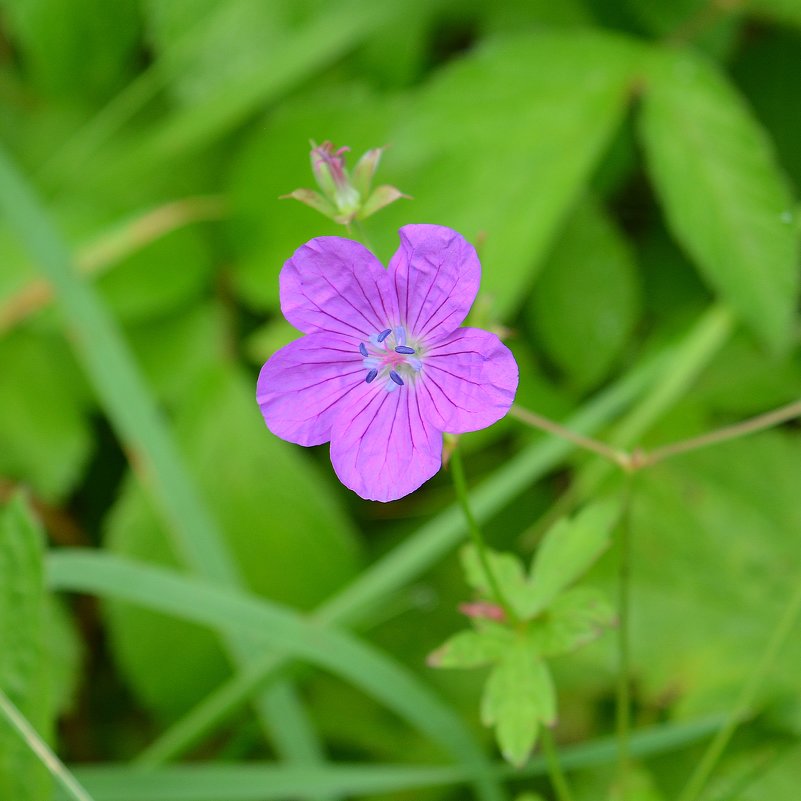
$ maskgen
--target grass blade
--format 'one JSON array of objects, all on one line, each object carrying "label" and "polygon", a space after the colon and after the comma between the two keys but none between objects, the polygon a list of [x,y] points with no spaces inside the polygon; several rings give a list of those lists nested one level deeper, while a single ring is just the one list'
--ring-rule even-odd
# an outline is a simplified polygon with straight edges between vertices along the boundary
[{"label": "grass blade", "polygon": [[80,549],[51,553],[47,563],[50,586],[55,589],[90,593],[126,601],[216,629],[222,633],[264,643],[289,656],[307,661],[346,679],[399,715],[443,747],[466,767],[483,799],[502,798],[501,790],[488,777],[489,766],[485,756],[456,714],[411,673],[377,650],[351,635],[307,621],[302,615],[280,605],[198,579],[106,554]]}]

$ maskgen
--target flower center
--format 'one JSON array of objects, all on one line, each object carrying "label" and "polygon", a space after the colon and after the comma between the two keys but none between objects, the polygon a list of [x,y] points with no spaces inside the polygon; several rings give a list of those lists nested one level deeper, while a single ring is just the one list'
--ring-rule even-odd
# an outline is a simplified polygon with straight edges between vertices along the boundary
[{"label": "flower center", "polygon": [[368,342],[359,343],[359,351],[363,358],[363,365],[367,371],[365,382],[371,383],[377,380],[384,383],[386,391],[394,391],[403,386],[420,372],[423,366],[420,349],[407,342],[407,334],[404,327],[400,326],[395,328],[388,328],[370,336]]}]

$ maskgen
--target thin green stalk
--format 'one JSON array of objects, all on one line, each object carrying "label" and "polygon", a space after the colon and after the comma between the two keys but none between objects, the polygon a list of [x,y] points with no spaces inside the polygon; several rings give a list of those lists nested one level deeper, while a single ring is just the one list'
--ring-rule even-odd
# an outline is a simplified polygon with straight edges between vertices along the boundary
[{"label": "thin green stalk", "polygon": [[505,597],[497,581],[489,561],[486,544],[481,530],[471,509],[468,490],[460,451],[458,447],[453,450],[450,460],[450,468],[457,497],[467,523],[469,532],[483,569],[494,602],[503,609],[507,620],[511,622],[517,621],[517,616]]},{"label": "thin green stalk", "polygon": [[633,490],[634,474],[627,474],[623,492],[623,507],[619,529],[618,552],[618,621],[617,638],[618,668],[616,698],[616,720],[618,751],[617,777],[622,799],[625,801],[630,765],[630,746],[631,712],[630,686],[631,676],[629,629],[630,623],[631,547],[631,505]]},{"label": "thin green stalk", "polygon": [[567,780],[562,768],[553,736],[549,728],[543,727],[541,734],[541,740],[548,768],[549,778],[559,801],[573,801],[573,797],[570,790]]},{"label": "thin green stalk", "polygon": [[75,801],[94,801],[91,797],[38,734],[28,721],[4,692],[0,688],[0,712],[46,767],[58,782]]},{"label": "thin green stalk", "polygon": [[801,613],[801,582],[790,598],[772,633],[761,658],[743,687],[723,726],[712,740],[680,796],[678,801],[696,801],[701,795],[713,771],[741,722],[746,718],[767,675],[796,624]]}]

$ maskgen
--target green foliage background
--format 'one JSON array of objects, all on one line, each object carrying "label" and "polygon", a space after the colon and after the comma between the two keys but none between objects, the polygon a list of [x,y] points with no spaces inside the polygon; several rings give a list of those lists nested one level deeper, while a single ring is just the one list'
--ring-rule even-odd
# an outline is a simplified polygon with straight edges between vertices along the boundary
[{"label": "green foliage background", "polygon": [[[522,368],[518,403],[624,446],[648,447],[689,437],[800,398],[799,193],[801,186],[801,3],[797,0],[567,0],[425,0],[0,0],[0,502],[0,685],[100,799],[462,798],[478,752],[495,753],[477,712],[482,675],[427,669],[425,656],[464,624],[456,604],[470,597],[454,551],[466,533],[445,471],[409,498],[386,506],[361,501],[336,483],[324,447],[307,451],[275,439],[264,427],[254,400],[255,375],[264,359],[295,335],[278,310],[278,271],[294,249],[313,236],[345,233],[312,210],[278,196],[309,184],[308,140],[329,140],[360,152],[387,143],[379,178],[411,195],[366,221],[367,234],[384,262],[395,249],[400,224],[425,221],[453,226],[478,245],[485,275],[472,322],[503,331]],[[672,461],[643,475],[634,501],[633,644],[636,725],[662,725],[657,746],[644,750],[642,799],[675,797],[714,715],[727,710],[801,574],[801,438],[794,424]],[[507,419],[492,430],[462,437],[476,510],[493,545],[530,559],[553,503],[569,488],[584,500],[616,490],[616,478],[589,458]],[[801,772],[801,638],[794,636],[760,692],[760,703],[720,769],[710,799],[796,801]],[[615,661],[610,637],[553,663],[559,708],[557,736],[573,764],[579,799],[604,798],[613,754],[600,740],[611,732]],[[0,723],[0,799],[40,801],[50,797],[45,777]],[[110,579],[132,560],[174,568],[231,596],[176,586],[149,601]],[[163,739],[191,709],[250,670],[260,675],[224,718],[206,729],[191,718],[180,748]],[[253,614],[265,636],[222,614],[247,592],[266,600]],[[550,793],[537,760],[509,786]],[[311,610],[333,653],[301,647]],[[614,552],[594,567],[590,582],[614,592]],[[70,562],[65,548],[89,548],[100,562]],[[500,785],[473,775],[475,791],[491,799]],[[567,749],[588,741],[607,755],[599,760]],[[185,754],[194,758],[184,774],[160,766]],[[99,594],[100,602],[64,596],[58,588]],[[150,780],[127,767],[137,760],[153,769]],[[179,605],[197,591],[196,610]]]}]

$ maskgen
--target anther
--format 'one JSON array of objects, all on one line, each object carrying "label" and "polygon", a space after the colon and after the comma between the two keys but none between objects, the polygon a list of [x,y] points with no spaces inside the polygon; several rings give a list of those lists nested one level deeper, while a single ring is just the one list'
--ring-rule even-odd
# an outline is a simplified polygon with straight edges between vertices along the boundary
[{"label": "anther", "polygon": [[368,373],[365,379],[366,383],[371,383],[376,377],[378,373],[379,372],[375,369],[371,369]]},{"label": "anther", "polygon": [[392,381],[399,386],[403,386],[404,382],[400,375],[396,371],[392,370],[389,374]]},{"label": "anther", "polygon": [[396,353],[407,355],[415,354],[415,350],[413,348],[403,345],[399,345],[394,348]]},{"label": "anther", "polygon": [[363,342],[359,344],[359,350],[362,355],[362,356],[367,357],[369,355],[366,347],[364,343]]},{"label": "anther", "polygon": [[380,343],[384,341],[390,334],[391,333],[391,329],[386,329],[379,333],[377,337],[377,341]]}]

